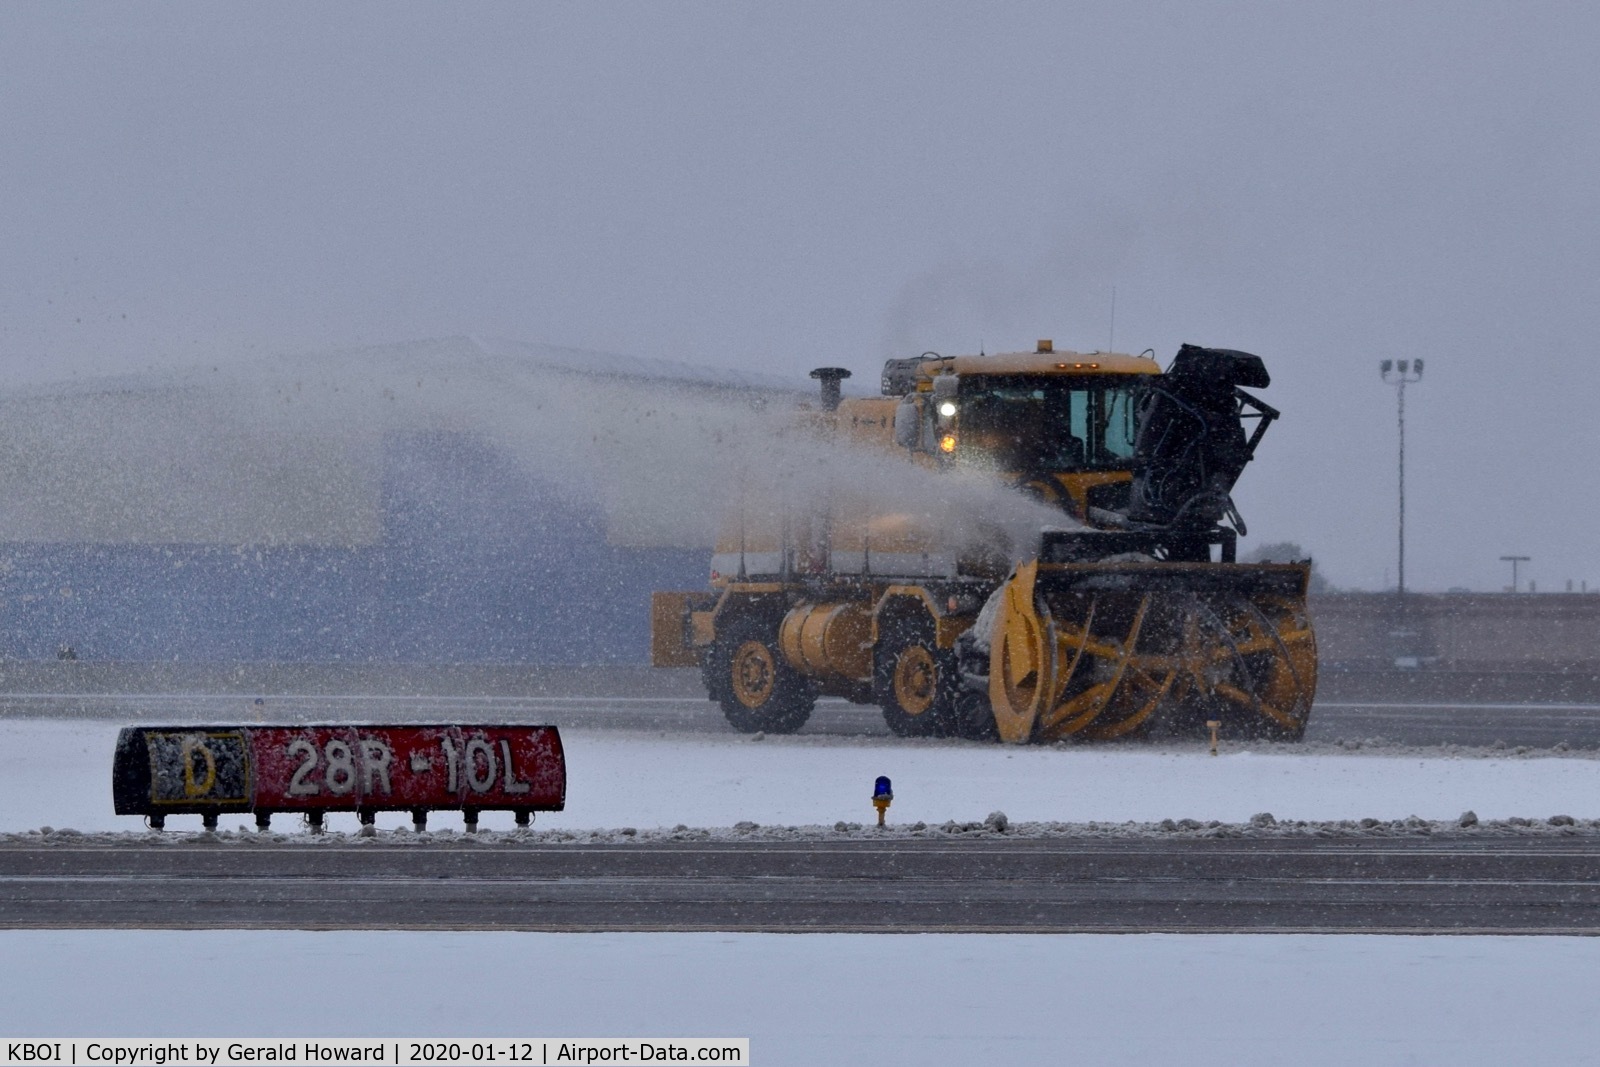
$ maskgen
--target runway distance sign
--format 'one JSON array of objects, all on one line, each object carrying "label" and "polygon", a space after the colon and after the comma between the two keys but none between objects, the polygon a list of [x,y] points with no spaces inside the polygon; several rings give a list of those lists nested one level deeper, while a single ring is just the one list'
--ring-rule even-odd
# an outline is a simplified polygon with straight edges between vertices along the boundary
[{"label": "runway distance sign", "polygon": [[144,726],[124,728],[119,735],[113,769],[115,812],[150,817],[154,825],[167,814],[202,814],[210,826],[221,812],[255,812],[260,822],[273,813],[355,811],[367,822],[376,811],[410,810],[420,822],[427,811],[464,810],[471,825],[479,810],[509,810],[519,814],[563,810],[566,784],[564,752],[555,726],[497,725],[326,725],[280,726]]}]

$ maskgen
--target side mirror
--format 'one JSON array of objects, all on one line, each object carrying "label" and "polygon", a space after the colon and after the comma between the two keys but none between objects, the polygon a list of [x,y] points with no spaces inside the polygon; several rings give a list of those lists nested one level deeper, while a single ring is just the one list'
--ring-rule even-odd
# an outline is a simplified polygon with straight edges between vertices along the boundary
[{"label": "side mirror", "polygon": [[919,406],[913,397],[907,396],[896,407],[894,419],[894,443],[901,448],[913,449],[917,446],[920,436],[920,415]]},{"label": "side mirror", "polygon": [[949,373],[935,375],[932,381],[934,397],[941,399],[954,399],[957,395],[959,387],[959,379],[957,375]]}]

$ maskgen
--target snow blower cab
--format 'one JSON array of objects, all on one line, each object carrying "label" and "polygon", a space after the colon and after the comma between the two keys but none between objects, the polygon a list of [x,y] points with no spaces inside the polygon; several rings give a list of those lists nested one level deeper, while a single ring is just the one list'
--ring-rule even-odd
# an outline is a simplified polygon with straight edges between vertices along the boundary
[{"label": "snow blower cab", "polygon": [[1051,341],[1041,341],[1035,353],[946,359],[934,356],[888,361],[883,378],[884,392],[900,396],[894,419],[896,445],[951,466],[990,470],[1026,493],[1056,506],[1086,527],[1138,534],[1097,543],[1134,546],[1161,559],[1204,561],[1217,546],[1221,561],[1232,562],[1236,535],[1246,532],[1230,492],[1277,412],[1240,387],[1265,388],[1270,380],[1260,357],[1244,352],[1184,345],[1165,374],[1151,358],[1112,354],[1055,353]]}]

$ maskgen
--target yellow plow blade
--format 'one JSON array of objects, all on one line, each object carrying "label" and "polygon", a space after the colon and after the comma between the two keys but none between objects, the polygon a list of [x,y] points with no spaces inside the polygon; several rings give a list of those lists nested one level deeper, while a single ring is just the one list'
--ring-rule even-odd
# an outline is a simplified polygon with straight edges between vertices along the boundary
[{"label": "yellow plow blade", "polygon": [[1103,739],[1150,734],[1204,732],[1207,720],[1220,721],[1225,735],[1297,740],[1303,735],[1316,688],[1316,643],[1304,600],[1309,567],[1299,564],[1191,564],[1187,563],[1045,564],[1034,562],[1019,567],[1003,589],[990,645],[989,698],[1001,740],[1016,743],[1075,737]]}]

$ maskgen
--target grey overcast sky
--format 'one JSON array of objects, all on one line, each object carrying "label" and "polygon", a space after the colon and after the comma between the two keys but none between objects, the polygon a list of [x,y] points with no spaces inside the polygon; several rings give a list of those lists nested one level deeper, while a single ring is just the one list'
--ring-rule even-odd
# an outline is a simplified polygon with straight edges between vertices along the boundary
[{"label": "grey overcast sky", "polygon": [[1026,348],[1039,336],[1088,351],[1114,344],[1168,358],[1184,340],[1263,354],[1276,381],[1263,397],[1284,411],[1238,495],[1254,539],[1300,541],[1339,584],[1377,589],[1395,572],[1395,393],[1378,381],[1379,358],[1426,358],[1426,380],[1408,392],[1408,581],[1417,588],[1499,588],[1510,576],[1499,555],[1527,554],[1541,590],[1578,580],[1600,589],[1595,340],[1600,334],[1600,5],[1581,3],[1070,3],[68,4],[12,0],[0,8],[0,354],[14,383],[471,332],[804,377],[813,365],[847,364],[870,386],[885,356]]}]

